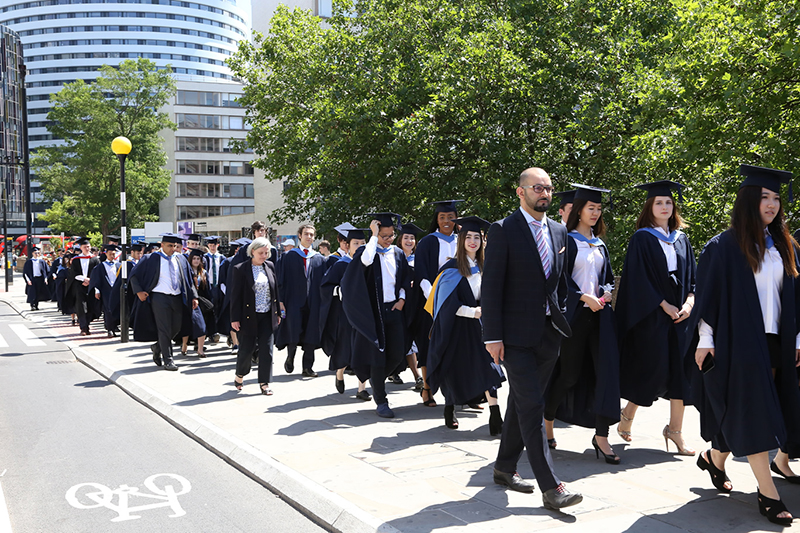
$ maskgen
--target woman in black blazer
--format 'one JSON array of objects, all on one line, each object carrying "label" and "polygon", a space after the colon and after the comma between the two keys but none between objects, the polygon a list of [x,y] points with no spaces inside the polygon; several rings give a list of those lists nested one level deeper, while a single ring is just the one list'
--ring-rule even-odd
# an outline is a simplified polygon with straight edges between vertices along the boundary
[{"label": "woman in black blazer", "polygon": [[252,355],[258,345],[258,380],[262,394],[270,396],[274,392],[268,387],[272,368],[274,332],[280,323],[276,277],[273,263],[268,260],[271,247],[268,239],[259,236],[247,247],[247,254],[250,259],[233,267],[228,288],[229,293],[231,328],[238,333],[239,345],[236,372],[234,383],[237,390],[241,390],[244,376],[250,372]]}]

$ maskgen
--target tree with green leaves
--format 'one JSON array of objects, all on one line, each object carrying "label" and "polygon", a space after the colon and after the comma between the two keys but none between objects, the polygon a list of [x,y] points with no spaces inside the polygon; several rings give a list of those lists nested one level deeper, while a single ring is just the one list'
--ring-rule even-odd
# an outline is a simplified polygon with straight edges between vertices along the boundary
[{"label": "tree with green leaves", "polygon": [[132,150],[126,160],[127,223],[130,228],[158,219],[158,202],[167,196],[171,172],[165,168],[166,158],[159,131],[177,127],[161,110],[175,92],[175,85],[169,69],[157,69],[153,62],[141,59],[124,61],[117,67],[104,65],[96,81],[87,85],[81,80],[65,85],[62,90],[52,96],[48,130],[64,143],[39,148],[31,158],[31,166],[41,183],[43,196],[53,204],[42,217],[54,231],[74,235],[85,235],[98,230],[103,236],[120,231],[120,176],[119,161],[111,149],[111,141],[118,136],[124,136],[131,140]]}]

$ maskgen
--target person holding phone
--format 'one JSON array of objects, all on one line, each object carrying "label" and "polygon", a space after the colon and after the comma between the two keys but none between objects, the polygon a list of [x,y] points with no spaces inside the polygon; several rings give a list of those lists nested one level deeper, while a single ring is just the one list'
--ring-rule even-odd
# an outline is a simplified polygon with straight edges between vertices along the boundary
[{"label": "person holding phone", "polygon": [[[800,329],[797,318],[799,296],[797,244],[788,233],[780,195],[780,184],[790,182],[792,173],[742,164],[740,171],[746,177],[740,186],[732,212],[730,228],[709,241],[700,257],[697,280],[696,308],[691,324],[697,330],[696,347],[686,357],[694,356],[696,405],[701,414],[701,434],[713,446],[698,457],[698,467],[708,472],[715,487],[722,492],[731,492],[732,484],[725,472],[725,461],[730,454],[746,456],[757,481],[757,499],[760,512],[775,524],[789,525],[793,518],[783,503],[770,474],[770,469],[791,483],[800,483],[800,476],[795,476],[789,466],[789,456],[800,456],[800,393],[796,368],[800,359]],[[769,462],[769,451],[780,448],[773,462]]]}]

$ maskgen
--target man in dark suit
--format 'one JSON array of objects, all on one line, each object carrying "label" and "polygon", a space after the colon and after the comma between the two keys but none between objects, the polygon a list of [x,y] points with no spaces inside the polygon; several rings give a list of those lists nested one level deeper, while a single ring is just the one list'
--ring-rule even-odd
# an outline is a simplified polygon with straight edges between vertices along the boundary
[{"label": "man in dark suit", "polygon": [[177,234],[165,233],[162,237],[161,250],[143,258],[133,271],[129,281],[140,302],[149,305],[151,316],[150,320],[145,320],[146,305],[137,305],[133,310],[134,338],[153,338],[152,332],[139,332],[138,329],[155,327],[157,342],[151,346],[154,364],[162,366],[166,370],[175,371],[179,368],[173,362],[172,340],[180,331],[185,316],[198,306],[198,297],[188,261],[184,255],[180,253],[182,238]]},{"label": "man in dark suit", "polygon": [[83,237],[76,242],[80,245],[81,254],[72,260],[71,269],[74,280],[71,286],[73,292],[74,306],[82,336],[89,336],[89,323],[100,315],[99,303],[93,298],[88,298],[88,290],[91,274],[95,267],[100,264],[100,259],[91,255],[90,239]]},{"label": "man in dark suit", "polygon": [[569,493],[555,475],[543,425],[544,393],[558,356],[562,336],[569,336],[571,331],[562,313],[566,310],[567,282],[565,268],[567,231],[565,227],[548,219],[545,214],[552,201],[553,188],[549,175],[541,168],[529,168],[521,174],[516,194],[520,199],[520,209],[490,227],[482,283],[482,315],[485,345],[497,364],[504,360],[510,390],[502,437],[494,471],[494,482],[521,492],[533,493],[533,485],[523,479],[515,472],[524,447],[542,493],[545,508],[556,509],[580,503],[582,495]]}]

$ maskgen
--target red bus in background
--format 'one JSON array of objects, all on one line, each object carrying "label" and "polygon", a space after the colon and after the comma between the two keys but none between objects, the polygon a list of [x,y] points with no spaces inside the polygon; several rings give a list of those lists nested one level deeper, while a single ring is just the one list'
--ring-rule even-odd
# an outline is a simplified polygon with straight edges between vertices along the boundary
[{"label": "red bus in background", "polygon": [[[50,242],[51,239],[56,238],[60,239],[60,236],[56,235],[32,235],[31,238],[32,244],[39,247],[44,254],[55,251]],[[19,256],[28,254],[24,253],[26,236],[22,235],[15,238],[12,250]],[[6,240],[4,236],[0,234],[0,254],[4,253],[4,249]],[[64,246],[71,246],[73,239],[70,237],[64,237]]]}]

